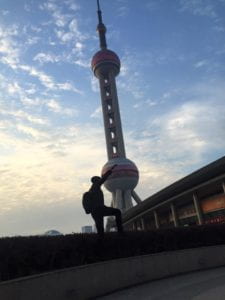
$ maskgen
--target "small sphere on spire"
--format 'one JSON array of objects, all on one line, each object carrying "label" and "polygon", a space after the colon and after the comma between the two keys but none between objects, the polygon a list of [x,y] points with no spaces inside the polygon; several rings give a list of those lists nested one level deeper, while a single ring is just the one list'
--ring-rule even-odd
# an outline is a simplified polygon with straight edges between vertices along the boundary
[{"label": "small sphere on spire", "polygon": [[99,23],[97,26],[97,30],[98,32],[102,32],[106,33],[106,28],[104,24],[103,23]]}]

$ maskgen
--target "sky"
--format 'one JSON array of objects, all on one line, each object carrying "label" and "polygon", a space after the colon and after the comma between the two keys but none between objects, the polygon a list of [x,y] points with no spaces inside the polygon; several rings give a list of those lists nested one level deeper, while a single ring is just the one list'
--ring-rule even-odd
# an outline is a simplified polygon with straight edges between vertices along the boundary
[{"label": "sky", "polygon": [[[29,235],[41,234],[54,228],[65,234],[81,231],[81,226],[94,224],[90,216],[85,214],[81,205],[82,194],[90,187],[90,177],[101,174],[101,169],[107,159],[98,80],[94,76],[90,67],[91,58],[100,47],[96,31],[97,19],[95,0],[1,0],[0,5],[0,205],[0,236]],[[225,139],[225,0],[101,0],[103,20],[107,28],[107,38],[108,48],[116,52],[121,60],[121,71],[117,79],[117,87],[127,156],[138,166],[140,177],[136,191],[142,200],[183,177],[224,155]],[[110,204],[111,195],[104,188],[106,205]]]}]

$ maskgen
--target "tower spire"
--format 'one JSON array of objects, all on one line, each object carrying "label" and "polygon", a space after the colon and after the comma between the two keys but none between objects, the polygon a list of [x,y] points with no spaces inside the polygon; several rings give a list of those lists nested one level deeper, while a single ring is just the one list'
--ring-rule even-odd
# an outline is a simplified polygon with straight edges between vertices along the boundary
[{"label": "tower spire", "polygon": [[98,11],[97,9],[99,23],[102,23],[102,12],[101,12],[99,0],[97,0],[97,5]]},{"label": "tower spire", "polygon": [[103,51],[103,49],[107,49],[106,36],[105,37],[106,29],[106,28],[102,21],[102,12],[101,12],[99,0],[97,0],[97,5],[98,11],[97,9],[98,19],[98,23],[99,21],[97,28],[98,33],[99,33],[100,47]]}]

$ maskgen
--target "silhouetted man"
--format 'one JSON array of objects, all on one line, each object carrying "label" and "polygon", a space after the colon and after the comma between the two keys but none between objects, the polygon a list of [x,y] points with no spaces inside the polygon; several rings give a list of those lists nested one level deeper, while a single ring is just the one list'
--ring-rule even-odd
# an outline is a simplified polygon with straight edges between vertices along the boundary
[{"label": "silhouetted man", "polygon": [[105,206],[104,203],[104,197],[103,193],[101,189],[101,185],[106,181],[108,177],[112,174],[112,170],[117,166],[115,164],[111,169],[106,172],[102,177],[96,176],[95,176],[91,178],[92,185],[89,191],[91,194],[92,201],[91,210],[91,214],[95,222],[97,230],[99,236],[103,236],[104,234],[104,216],[114,216],[116,217],[116,221],[118,232],[122,233],[123,231],[121,213],[122,212],[118,209],[114,208]]}]

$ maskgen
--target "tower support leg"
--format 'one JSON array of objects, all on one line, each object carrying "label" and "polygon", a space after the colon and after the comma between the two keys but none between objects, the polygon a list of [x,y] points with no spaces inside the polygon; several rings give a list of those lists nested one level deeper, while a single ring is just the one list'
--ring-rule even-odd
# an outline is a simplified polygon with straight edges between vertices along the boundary
[{"label": "tower support leg", "polygon": [[122,211],[123,211],[123,207],[122,190],[117,189],[115,193],[115,208],[117,208],[121,210]]},{"label": "tower support leg", "polygon": [[131,193],[132,196],[136,203],[138,204],[142,202],[140,198],[137,193],[133,190]]},{"label": "tower support leg", "polygon": [[133,206],[132,201],[131,194],[131,190],[121,191],[123,190],[117,189],[116,191],[112,193],[112,197],[113,207],[121,210],[122,213]]},{"label": "tower support leg", "polygon": [[131,190],[127,190],[125,191],[124,192],[124,198],[125,210],[129,209],[133,206],[132,203],[131,194]]}]

